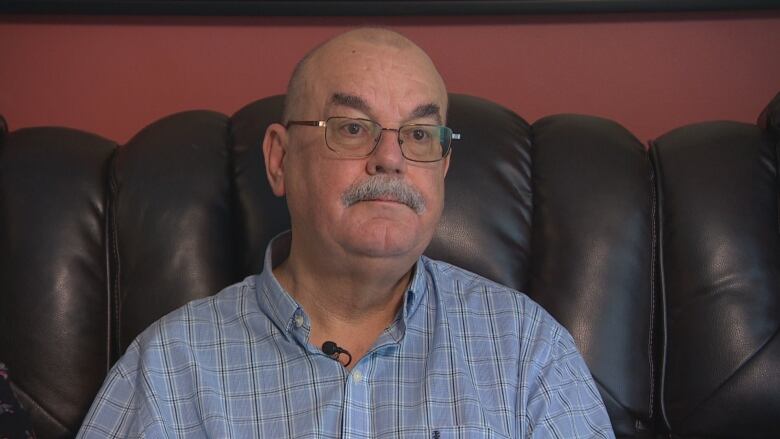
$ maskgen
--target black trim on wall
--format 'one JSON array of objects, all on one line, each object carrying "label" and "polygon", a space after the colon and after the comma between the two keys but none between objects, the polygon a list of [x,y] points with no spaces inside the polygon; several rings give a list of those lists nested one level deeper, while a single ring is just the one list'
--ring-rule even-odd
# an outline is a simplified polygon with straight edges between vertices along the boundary
[{"label": "black trim on wall", "polygon": [[484,0],[429,0],[423,1],[393,0],[312,1],[304,0],[80,0],[0,0],[0,13],[42,13],[134,15],[211,15],[230,16],[243,15],[266,16],[399,16],[422,15],[500,15],[550,13],[698,11],[766,9],[780,9],[780,0]]}]

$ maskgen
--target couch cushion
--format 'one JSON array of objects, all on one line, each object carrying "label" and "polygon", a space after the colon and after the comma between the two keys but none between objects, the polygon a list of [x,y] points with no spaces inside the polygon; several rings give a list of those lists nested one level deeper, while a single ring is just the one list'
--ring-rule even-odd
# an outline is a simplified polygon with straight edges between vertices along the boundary
[{"label": "couch cushion", "polygon": [[31,128],[10,132],[0,138],[0,315],[0,356],[14,372],[18,397],[30,412],[40,437],[73,436],[110,366],[108,354],[110,323],[107,289],[106,230],[107,164],[115,147],[114,143],[94,135],[66,128]]},{"label": "couch cushion", "polygon": [[780,237],[778,233],[778,177],[776,145],[767,132],[754,125],[734,122],[710,122],[679,128],[659,138],[652,149],[658,175],[660,228],[660,262],[666,331],[662,407],[672,433],[679,437],[777,437],[780,408],[780,279]]},{"label": "couch cushion", "polygon": [[655,351],[654,340],[654,202],[651,180],[652,172],[647,151],[633,135],[615,122],[598,117],[579,115],[554,115],[533,123],[533,184],[534,206],[530,296],[546,308],[571,332],[591,371],[607,407],[616,435],[631,437],[648,435],[653,429],[655,371],[653,357]]},{"label": "couch cushion", "polygon": [[238,281],[243,277],[239,269],[239,244],[244,238],[239,232],[234,206],[233,184],[231,178],[230,135],[227,116],[209,111],[190,111],[169,116],[146,127],[117,152],[111,168],[110,254],[112,265],[112,296],[117,298],[114,309],[118,333],[114,339],[119,343],[112,355],[114,361],[141,331],[157,319],[191,300],[214,294],[225,286]]}]

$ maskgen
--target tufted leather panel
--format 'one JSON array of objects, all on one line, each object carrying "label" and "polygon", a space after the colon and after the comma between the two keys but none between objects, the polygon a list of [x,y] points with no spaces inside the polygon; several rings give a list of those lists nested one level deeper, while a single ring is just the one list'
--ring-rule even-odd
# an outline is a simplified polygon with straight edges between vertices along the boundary
[{"label": "tufted leather panel", "polygon": [[714,122],[693,125],[675,130],[658,139],[652,149],[658,175],[661,227],[660,255],[666,325],[666,345],[662,403],[666,420],[676,437],[775,437],[780,431],[780,368],[780,278],[780,242],[778,234],[778,193],[777,158],[774,141],[760,127],[734,122]]},{"label": "tufted leather panel", "polygon": [[632,134],[614,122],[596,117],[577,115],[557,115],[544,118],[534,123],[533,186],[534,200],[532,276],[529,295],[545,307],[572,333],[594,377],[608,410],[616,436],[642,436],[651,431],[653,383],[652,345],[653,301],[653,200],[650,162],[645,148]]},{"label": "tufted leather panel", "polygon": [[22,404],[29,410],[40,438],[73,436],[109,368],[108,349],[109,316],[106,291],[107,273],[105,245],[106,165],[115,145],[109,141],[91,134],[63,128],[38,128],[19,130],[2,136],[0,142],[0,306],[0,357],[11,369],[16,392]]},{"label": "tufted leather panel", "polygon": [[193,111],[173,115],[148,126],[118,151],[112,168],[111,189],[112,196],[111,225],[112,296],[117,298],[114,311],[119,333],[116,339],[120,345],[114,354],[121,354],[137,334],[161,316],[191,300],[208,296],[241,279],[238,271],[237,242],[240,238],[237,234],[230,170],[228,119],[223,115],[206,111]]}]

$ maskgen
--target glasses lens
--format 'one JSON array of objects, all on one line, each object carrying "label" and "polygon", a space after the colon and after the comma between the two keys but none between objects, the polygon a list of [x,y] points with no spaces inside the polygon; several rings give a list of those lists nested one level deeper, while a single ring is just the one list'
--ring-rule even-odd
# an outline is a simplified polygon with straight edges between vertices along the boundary
[{"label": "glasses lens", "polygon": [[408,159],[418,161],[436,161],[442,159],[447,153],[449,149],[452,137],[452,130],[445,126],[427,125],[408,125],[401,127],[399,133],[399,137],[403,153]]},{"label": "glasses lens", "polygon": [[327,120],[326,127],[326,143],[332,150],[346,156],[360,157],[368,155],[373,149],[381,129],[375,122],[364,119],[337,117],[332,117]]}]

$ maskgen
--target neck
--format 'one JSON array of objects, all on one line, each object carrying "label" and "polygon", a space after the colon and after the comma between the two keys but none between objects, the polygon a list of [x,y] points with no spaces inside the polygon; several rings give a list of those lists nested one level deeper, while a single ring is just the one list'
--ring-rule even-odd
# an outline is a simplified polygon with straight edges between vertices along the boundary
[{"label": "neck", "polygon": [[390,261],[379,258],[362,258],[358,261],[344,261],[336,267],[326,262],[310,261],[297,252],[293,241],[288,258],[272,271],[280,283],[301,305],[311,320],[310,344],[319,347],[326,341],[333,341],[353,355],[352,367],[365,354],[378,337],[394,320],[401,306],[412,275],[413,261]]}]

